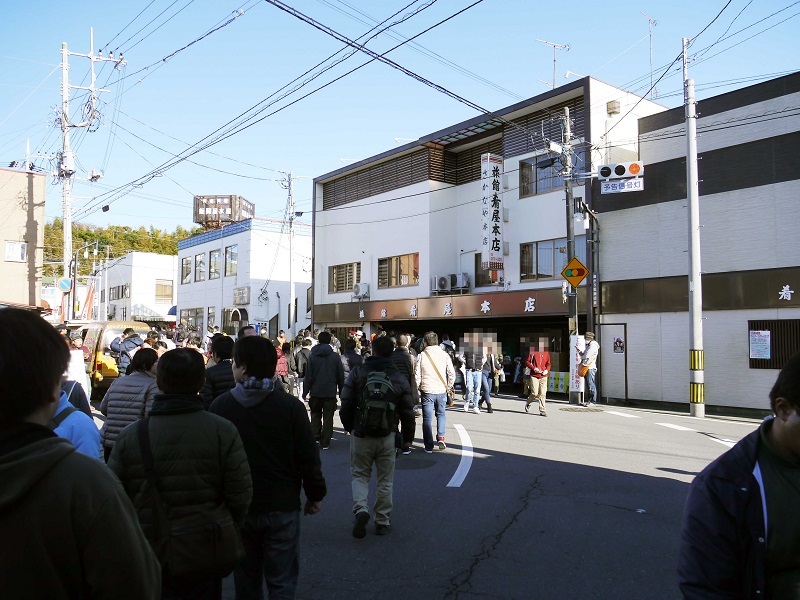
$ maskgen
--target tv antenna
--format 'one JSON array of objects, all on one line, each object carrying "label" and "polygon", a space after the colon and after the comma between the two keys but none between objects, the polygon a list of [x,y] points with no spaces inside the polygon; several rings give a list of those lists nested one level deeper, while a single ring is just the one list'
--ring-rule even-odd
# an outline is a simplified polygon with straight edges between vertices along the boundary
[{"label": "tv antenna", "polygon": [[553,75],[552,88],[555,89],[556,85],[556,72],[557,54],[557,50],[562,49],[569,52],[570,46],[567,44],[560,44],[553,42],[540,39],[535,40],[540,42],[552,47],[554,56],[553,61]]},{"label": "tv antenna", "polygon": [[653,65],[652,54],[653,44],[652,31],[653,27],[657,25],[657,21],[653,19],[643,11],[640,11],[643,16],[648,20],[649,28],[649,43],[650,45],[649,50],[650,72],[650,99],[657,97],[657,93],[653,86]]}]

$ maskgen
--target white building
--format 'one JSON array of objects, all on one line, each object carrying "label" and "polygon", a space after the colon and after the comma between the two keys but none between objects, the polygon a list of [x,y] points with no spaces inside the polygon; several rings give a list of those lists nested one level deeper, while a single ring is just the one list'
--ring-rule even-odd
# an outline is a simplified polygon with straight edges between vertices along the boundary
[{"label": "white building", "polygon": [[[704,393],[707,411],[721,406],[754,409],[769,409],[768,393],[785,361],[800,350],[800,102],[800,73],[796,73],[700,101],[697,108],[699,191],[705,380]],[[686,184],[686,142],[683,106],[639,120],[638,138],[646,188],[642,192],[594,196],[602,233],[601,274],[602,281],[601,372],[604,397],[687,404],[689,398],[688,223]],[[622,340],[621,351],[614,352],[614,340]]]},{"label": "white building", "polygon": [[176,283],[178,259],[174,256],[134,251],[98,267],[95,280],[100,292],[94,291],[94,296],[100,300],[96,318],[102,320],[136,320],[155,323],[175,320],[169,315],[170,309],[176,305]]},{"label": "white building", "polygon": [[[341,336],[350,328],[408,331],[420,335],[430,329],[457,339],[467,331],[490,328],[501,343],[504,355],[526,355],[532,344],[550,351],[555,371],[567,371],[568,345],[567,307],[562,301],[561,271],[566,261],[565,189],[558,164],[547,167],[538,163],[552,156],[544,137],[562,143],[561,118],[568,107],[574,136],[587,143],[576,147],[576,171],[589,172],[598,164],[637,159],[637,118],[664,110],[661,106],[588,77],[584,78],[501,110],[441,129],[416,141],[316,178],[314,192],[314,325],[332,328]],[[488,153],[502,158],[498,195],[503,224],[497,247],[502,249],[503,268],[484,268],[482,203],[484,195],[481,156]],[[582,220],[577,226],[577,255],[591,265]],[[577,185],[573,193],[592,207],[592,191],[590,183]],[[596,314],[581,316],[581,331],[594,326]],[[579,310],[587,312],[585,285],[579,293]]]},{"label": "white building", "polygon": [[[209,325],[217,325],[228,334],[235,334],[240,327],[249,324],[268,329],[271,338],[281,329],[292,333],[310,324],[311,238],[301,225],[296,222],[291,265],[289,258],[289,234],[287,228],[276,222],[254,218],[205,232],[179,242],[178,271],[178,314],[180,322],[195,328],[202,334]],[[294,324],[289,324],[290,278],[294,282],[295,315]]]}]

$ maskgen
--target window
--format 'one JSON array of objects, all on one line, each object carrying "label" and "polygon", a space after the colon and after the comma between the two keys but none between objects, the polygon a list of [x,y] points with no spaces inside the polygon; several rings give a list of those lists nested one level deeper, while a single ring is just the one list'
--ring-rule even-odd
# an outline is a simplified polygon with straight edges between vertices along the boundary
[{"label": "window", "polygon": [[189,328],[200,332],[204,331],[203,322],[203,315],[204,311],[203,308],[195,308],[193,309],[182,309],[180,312],[180,323]]},{"label": "window", "polygon": [[206,276],[205,254],[199,254],[195,256],[195,282],[205,281]]},{"label": "window", "polygon": [[191,282],[191,257],[185,257],[181,259],[181,284],[186,284]]},{"label": "window", "polygon": [[220,278],[220,268],[221,250],[211,250],[209,256],[209,280],[218,279]]},{"label": "window", "polygon": [[237,275],[238,249],[238,245],[233,245],[225,248],[225,267],[224,276],[233,276]]},{"label": "window", "polygon": [[[568,262],[567,251],[567,241],[565,237],[560,239],[526,243],[520,245],[520,281],[533,281],[553,278],[559,275]],[[586,264],[586,235],[575,236],[575,255],[582,263]]]},{"label": "window", "polygon": [[306,300],[306,315],[310,315],[312,307],[313,301],[313,287],[309,286],[307,289]]},{"label": "window", "polygon": [[542,155],[528,160],[520,162],[520,176],[519,197],[527,197],[564,187],[564,179],[560,174],[562,167],[560,163],[556,162],[549,166],[537,165],[537,160],[546,161],[548,155]]},{"label": "window", "polygon": [[344,292],[352,292],[354,285],[360,282],[361,272],[361,262],[329,266],[329,293]]},{"label": "window", "polygon": [[[216,311],[215,307],[208,307],[207,315],[207,322],[209,327],[217,325],[216,318]],[[219,251],[217,251],[217,252],[219,256]]]},{"label": "window", "polygon": [[155,302],[171,303],[173,296],[173,281],[166,279],[156,279],[155,286]]},{"label": "window", "polygon": [[496,270],[482,269],[482,253],[478,251],[475,255],[475,287],[495,285],[499,283],[500,279],[500,271]]},{"label": "window", "polygon": [[419,253],[415,253],[379,259],[378,262],[378,287],[381,288],[414,285],[418,285],[419,281]]}]

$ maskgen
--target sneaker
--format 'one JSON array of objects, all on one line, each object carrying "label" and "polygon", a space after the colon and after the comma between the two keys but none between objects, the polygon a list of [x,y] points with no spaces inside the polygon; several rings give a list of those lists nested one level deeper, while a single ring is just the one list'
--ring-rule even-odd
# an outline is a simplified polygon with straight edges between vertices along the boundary
[{"label": "sneaker", "polygon": [[476,405],[473,409],[473,411],[475,414],[479,414],[480,412],[480,408],[477,406]]},{"label": "sneaker", "polygon": [[488,413],[492,413],[494,412],[492,407],[491,406],[487,406],[486,411]]},{"label": "sneaker", "polygon": [[424,451],[424,452],[428,454],[432,454],[434,450],[425,448]]},{"label": "sneaker", "polygon": [[597,406],[595,402],[590,402],[586,404],[586,407],[591,408],[596,408],[596,406]]},{"label": "sneaker", "polygon": [[464,412],[469,412],[469,402],[467,401],[465,401],[463,407]]},{"label": "sneaker", "polygon": [[546,412],[540,412],[540,416],[545,417],[547,417],[548,416]]},{"label": "sneaker", "polygon": [[391,524],[386,524],[376,523],[375,528],[375,534],[381,536],[386,534],[391,531]]},{"label": "sneaker", "polygon": [[411,447],[407,447],[402,450],[402,454],[405,455],[409,455],[412,453],[412,449]]},{"label": "sneaker", "polygon": [[366,536],[366,527],[370,517],[368,511],[360,511],[355,515],[352,533],[354,538],[361,539]]},{"label": "sneaker", "polygon": [[329,448],[329,446],[321,446],[322,450],[328,450]]},{"label": "sneaker", "polygon": [[440,439],[439,441],[438,439],[438,446],[439,450],[445,450],[447,447],[445,442],[444,439]]},{"label": "sneaker", "polygon": [[530,402],[526,402],[525,407],[525,411],[526,413],[529,412],[530,407],[531,403]]}]

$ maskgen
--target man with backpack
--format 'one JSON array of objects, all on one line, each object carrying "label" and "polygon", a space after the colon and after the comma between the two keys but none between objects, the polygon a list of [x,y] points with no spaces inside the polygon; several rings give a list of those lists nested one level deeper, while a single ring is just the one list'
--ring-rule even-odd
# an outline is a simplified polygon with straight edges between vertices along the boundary
[{"label": "man with backpack", "polygon": [[377,473],[377,496],[374,507],[375,535],[383,535],[389,532],[396,453],[395,438],[398,420],[403,424],[403,431],[413,430],[414,415],[411,391],[408,381],[392,364],[393,343],[389,337],[375,338],[372,344],[372,355],[366,359],[362,365],[354,367],[347,379],[341,392],[342,403],[340,417],[345,430],[351,433],[351,465],[354,521],[352,530],[353,536],[360,539],[366,536],[366,526],[369,520],[368,495],[373,463]]}]

